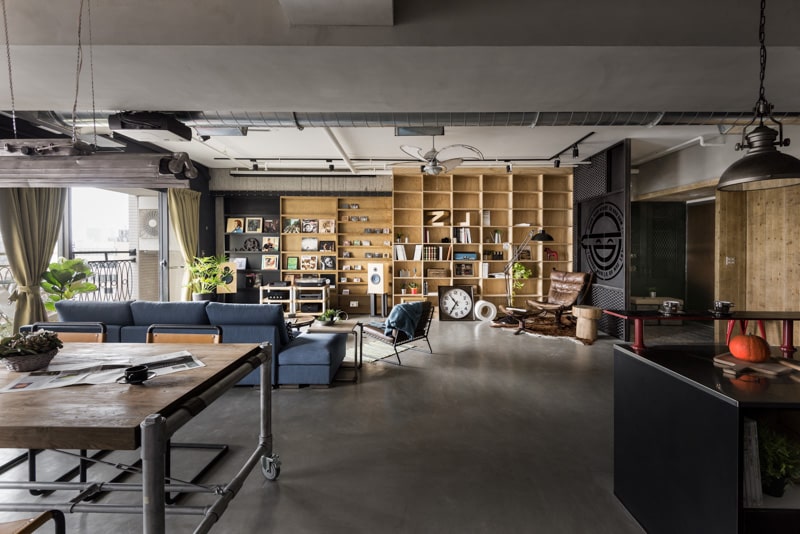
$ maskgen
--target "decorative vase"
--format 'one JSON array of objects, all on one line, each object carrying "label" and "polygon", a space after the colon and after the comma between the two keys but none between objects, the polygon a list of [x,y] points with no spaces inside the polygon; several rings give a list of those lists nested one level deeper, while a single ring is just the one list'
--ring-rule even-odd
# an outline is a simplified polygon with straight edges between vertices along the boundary
[{"label": "decorative vase", "polygon": [[412,295],[416,295],[418,292],[418,288],[410,288],[410,291]]},{"label": "decorative vase", "polygon": [[7,368],[12,371],[19,372],[30,372],[42,369],[47,367],[54,356],[58,353],[58,349],[53,349],[48,352],[28,355],[8,356],[3,357]]}]

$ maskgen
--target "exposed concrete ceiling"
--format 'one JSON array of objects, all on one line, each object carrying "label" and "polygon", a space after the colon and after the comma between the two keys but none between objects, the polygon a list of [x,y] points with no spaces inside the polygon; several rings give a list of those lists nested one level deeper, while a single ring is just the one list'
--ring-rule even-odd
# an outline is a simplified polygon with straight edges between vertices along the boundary
[{"label": "exposed concrete ceiling", "polygon": [[[91,3],[92,47],[89,55],[87,19],[83,24],[84,60],[77,109],[83,113],[92,112],[91,71],[94,75],[94,106],[97,110],[232,113],[306,112],[373,113],[456,112],[728,112],[749,114],[758,95],[758,2],[609,0],[605,2],[578,0],[519,1],[445,0],[380,0],[241,0],[234,3],[224,0],[108,0]],[[71,112],[74,97],[79,0],[7,0],[16,110]],[[626,137],[633,138],[634,160],[643,159],[700,136],[716,145],[723,142],[716,126],[535,126],[448,127],[436,146],[463,143],[478,147],[489,160],[549,157],[591,132],[596,133],[579,146],[582,159]],[[245,160],[341,159],[329,133],[320,128],[251,128],[246,137],[212,137],[205,141],[159,143],[164,149],[188,151],[194,159],[210,167],[238,167]],[[767,10],[767,96],[779,113],[800,113],[800,1],[770,0]],[[400,143],[429,148],[430,137],[396,138],[391,128],[340,128],[329,129],[350,159],[405,160]],[[8,91],[0,90],[0,109],[11,109]],[[727,135],[727,145],[708,150],[731,150],[736,140]],[[7,88],[6,69],[0,69],[0,83]]]}]

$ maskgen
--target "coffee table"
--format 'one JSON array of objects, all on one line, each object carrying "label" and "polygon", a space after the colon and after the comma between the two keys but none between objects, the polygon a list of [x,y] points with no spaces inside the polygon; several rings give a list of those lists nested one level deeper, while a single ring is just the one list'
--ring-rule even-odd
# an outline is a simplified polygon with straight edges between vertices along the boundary
[{"label": "coffee table", "polygon": [[324,326],[313,323],[307,327],[307,332],[312,333],[337,333],[352,334],[354,337],[354,364],[352,368],[354,369],[354,375],[353,382],[357,382],[359,377],[359,370],[362,366],[363,360],[363,323],[356,320],[338,320],[332,325]]}]

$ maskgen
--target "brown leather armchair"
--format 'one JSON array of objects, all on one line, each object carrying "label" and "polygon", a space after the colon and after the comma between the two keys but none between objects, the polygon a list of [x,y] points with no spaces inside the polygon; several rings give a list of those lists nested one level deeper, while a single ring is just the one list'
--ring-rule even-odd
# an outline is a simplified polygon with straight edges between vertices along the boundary
[{"label": "brown leather armchair", "polygon": [[534,317],[542,317],[549,314],[553,314],[555,324],[562,325],[562,316],[565,311],[570,311],[572,307],[580,301],[588,290],[591,280],[591,273],[581,272],[566,272],[553,269],[550,278],[550,287],[547,298],[542,301],[526,300],[527,309],[500,306],[500,310],[516,321],[518,325],[517,334],[525,329],[525,321]]}]

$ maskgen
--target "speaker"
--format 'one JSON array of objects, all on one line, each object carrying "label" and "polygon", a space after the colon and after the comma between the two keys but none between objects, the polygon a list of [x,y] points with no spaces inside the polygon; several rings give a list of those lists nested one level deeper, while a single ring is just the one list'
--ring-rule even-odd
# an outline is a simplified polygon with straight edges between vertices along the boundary
[{"label": "speaker", "polygon": [[368,294],[385,294],[389,292],[389,267],[388,263],[368,263],[367,269],[368,271]]}]

